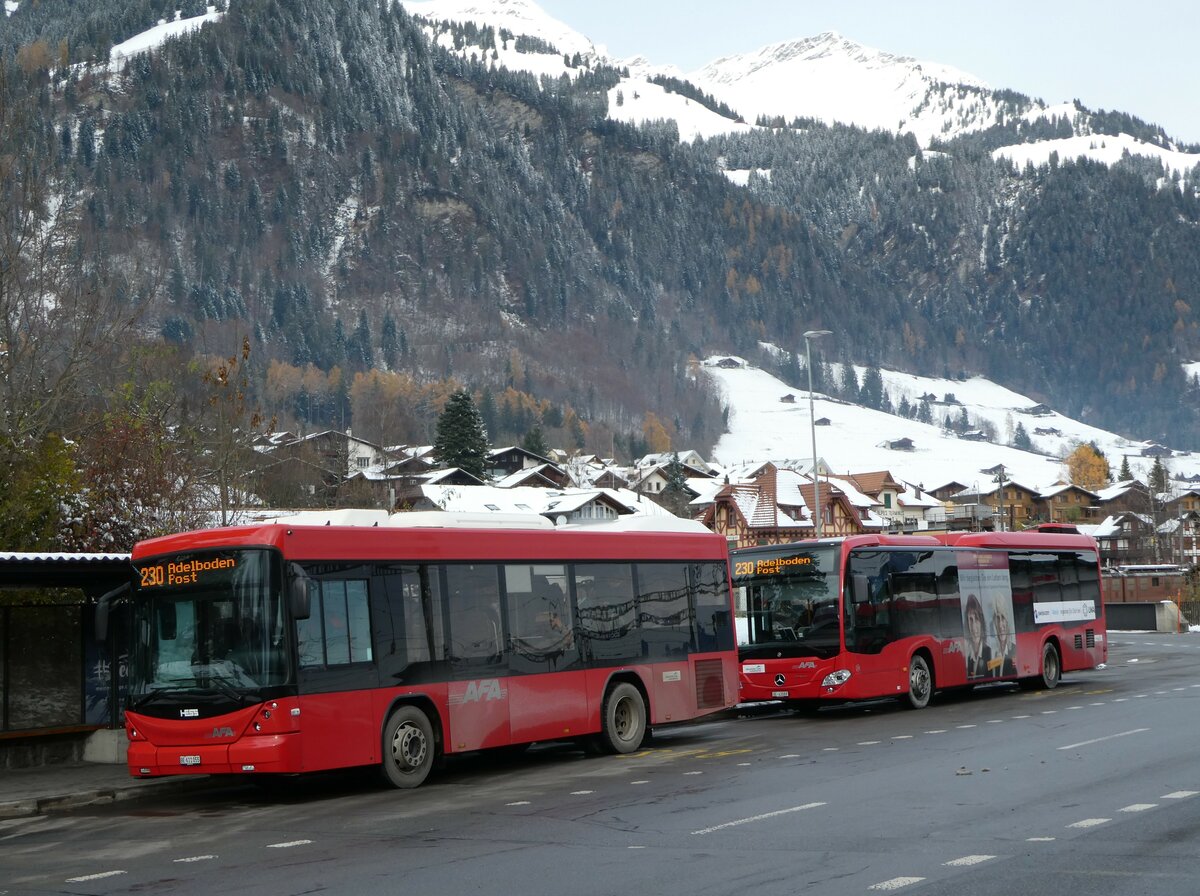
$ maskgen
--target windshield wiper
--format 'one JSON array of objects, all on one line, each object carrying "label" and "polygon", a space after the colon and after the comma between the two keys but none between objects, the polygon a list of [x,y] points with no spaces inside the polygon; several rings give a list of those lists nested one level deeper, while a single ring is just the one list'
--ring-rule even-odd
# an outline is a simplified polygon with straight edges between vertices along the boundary
[{"label": "windshield wiper", "polygon": [[207,681],[212,687],[226,697],[237,702],[239,706],[244,705],[245,699],[245,695],[234,688],[225,678],[216,676],[210,676]]},{"label": "windshield wiper", "polygon": [[186,686],[170,686],[155,689],[135,699],[131,704],[131,708],[136,710],[152,701],[168,694],[189,693],[195,690],[194,686],[190,685]]}]

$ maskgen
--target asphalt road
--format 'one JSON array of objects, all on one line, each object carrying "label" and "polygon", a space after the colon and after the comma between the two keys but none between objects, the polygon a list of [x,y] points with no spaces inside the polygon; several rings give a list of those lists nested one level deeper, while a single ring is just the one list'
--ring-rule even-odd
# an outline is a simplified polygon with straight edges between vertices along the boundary
[{"label": "asphalt road", "polygon": [[313,778],[273,796],[245,787],[218,788],[174,798],[0,823],[0,895],[57,893],[282,894],[628,894],[910,894],[1150,896],[1196,892],[1200,844],[1200,635],[1113,634],[1108,669],[1069,675],[1056,691],[1029,694],[1005,685],[942,697],[924,712],[882,703],[801,716],[768,708],[657,734],[649,749],[630,757],[589,758],[564,746],[535,747],[521,757],[482,755],[457,760],[418,791],[392,791],[362,772]]}]

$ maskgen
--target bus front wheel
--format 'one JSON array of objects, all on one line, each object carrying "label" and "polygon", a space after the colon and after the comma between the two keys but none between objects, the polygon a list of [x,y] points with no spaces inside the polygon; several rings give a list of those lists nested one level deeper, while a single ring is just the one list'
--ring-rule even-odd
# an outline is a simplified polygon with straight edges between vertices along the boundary
[{"label": "bus front wheel", "polygon": [[910,659],[909,672],[909,687],[906,704],[911,709],[923,709],[927,707],[933,694],[934,688],[933,675],[928,661],[920,654],[916,654]]},{"label": "bus front wheel", "polygon": [[432,725],[424,712],[415,706],[401,706],[391,714],[384,729],[382,769],[385,778],[393,787],[405,789],[415,788],[426,780],[434,764],[436,751]]},{"label": "bus front wheel", "polygon": [[606,752],[622,754],[632,753],[641,746],[647,730],[647,714],[646,705],[641,693],[634,685],[622,681],[610,689],[603,703],[601,715],[601,744]]}]

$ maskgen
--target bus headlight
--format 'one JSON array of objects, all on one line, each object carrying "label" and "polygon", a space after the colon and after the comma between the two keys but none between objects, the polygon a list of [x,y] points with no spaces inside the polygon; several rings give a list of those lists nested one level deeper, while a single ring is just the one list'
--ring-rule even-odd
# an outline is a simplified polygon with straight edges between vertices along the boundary
[{"label": "bus headlight", "polygon": [[843,669],[832,672],[823,679],[821,686],[829,688],[838,687],[846,683],[851,678],[851,671]]}]

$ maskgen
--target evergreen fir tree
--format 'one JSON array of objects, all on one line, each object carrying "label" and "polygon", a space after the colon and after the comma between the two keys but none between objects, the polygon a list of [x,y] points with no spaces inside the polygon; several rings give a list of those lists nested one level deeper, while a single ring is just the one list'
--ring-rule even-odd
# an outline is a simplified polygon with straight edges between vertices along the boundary
[{"label": "evergreen fir tree", "polygon": [[1131,481],[1134,477],[1130,468],[1128,456],[1123,456],[1122,463],[1118,475],[1119,481],[1126,482]]},{"label": "evergreen fir tree", "polygon": [[449,467],[457,467],[480,478],[484,477],[484,466],[488,450],[488,439],[482,418],[469,393],[464,390],[458,390],[450,396],[444,409],[437,421],[434,451],[442,465]]},{"label": "evergreen fir tree", "polygon": [[1022,422],[1018,422],[1013,437],[1013,447],[1017,448],[1021,450],[1030,451],[1033,449],[1032,442]]},{"label": "evergreen fir tree", "polygon": [[543,457],[547,456],[549,449],[540,425],[535,425],[526,434],[520,446],[525,450]]},{"label": "evergreen fir tree", "polygon": [[1156,495],[1162,494],[1168,491],[1168,484],[1169,474],[1166,466],[1160,457],[1156,457],[1149,475],[1149,487],[1151,492]]}]

